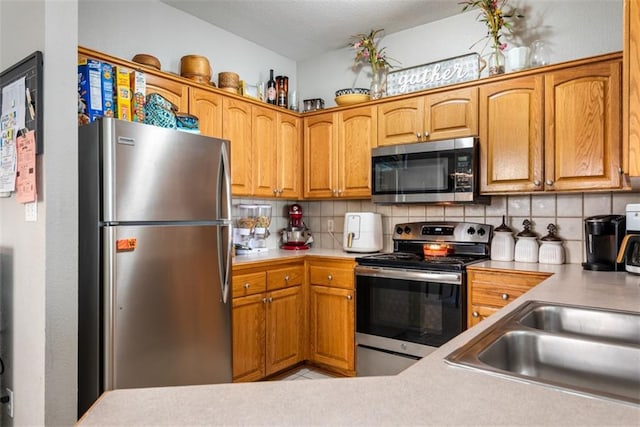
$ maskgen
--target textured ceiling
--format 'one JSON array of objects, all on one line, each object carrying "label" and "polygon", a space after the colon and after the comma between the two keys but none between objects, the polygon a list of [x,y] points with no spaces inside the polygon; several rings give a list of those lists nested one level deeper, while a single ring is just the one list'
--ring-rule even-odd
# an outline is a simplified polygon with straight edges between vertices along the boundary
[{"label": "textured ceiling", "polygon": [[351,35],[359,33],[367,33],[372,29],[384,28],[386,35],[447,17],[460,12],[461,7],[456,0],[160,0],[165,3],[257,44],[296,61],[304,60],[315,55],[345,46]]}]

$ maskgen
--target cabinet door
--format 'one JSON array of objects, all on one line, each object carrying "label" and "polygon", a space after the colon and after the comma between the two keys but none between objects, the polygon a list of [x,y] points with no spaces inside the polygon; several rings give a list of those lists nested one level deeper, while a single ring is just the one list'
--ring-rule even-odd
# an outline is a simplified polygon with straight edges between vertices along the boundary
[{"label": "cabinet door", "polygon": [[157,93],[161,95],[175,105],[180,112],[188,113],[189,109],[189,96],[188,92],[189,86],[175,81],[148,73],[146,73],[146,94]]},{"label": "cabinet door", "polygon": [[424,97],[416,97],[402,100],[388,102],[378,105],[378,146],[392,145],[413,142],[418,142],[421,138],[424,131]]},{"label": "cabinet door", "polygon": [[623,140],[625,165],[623,170],[628,171],[630,176],[636,177],[640,176],[640,2],[633,0],[625,0],[624,8],[623,64],[624,68],[623,105]]},{"label": "cabinet door", "polygon": [[478,89],[474,87],[459,89],[426,96],[425,99],[424,140],[436,140],[461,137],[474,136],[478,135]]},{"label": "cabinet door", "polygon": [[277,113],[273,110],[256,106],[253,106],[252,113],[252,167],[253,176],[252,195],[259,196],[273,197],[277,195],[277,173],[276,169],[277,157]]},{"label": "cabinet door", "polygon": [[545,75],[545,189],[558,191],[567,190],[613,189],[621,187],[621,65],[618,60],[581,66],[549,73]]},{"label": "cabinet door", "polygon": [[543,76],[529,76],[480,86],[480,93],[480,189],[482,193],[542,190],[543,168],[543,117]]},{"label": "cabinet door", "polygon": [[266,343],[265,330],[265,294],[257,294],[233,299],[232,308],[233,348],[233,381],[253,381],[265,377],[265,347]]},{"label": "cabinet door", "polygon": [[353,371],[355,366],[354,354],[355,352],[354,301],[353,297],[354,291],[320,286],[310,286],[310,358],[313,362],[348,371]]},{"label": "cabinet door", "polygon": [[277,165],[276,170],[278,177],[277,182],[278,196],[289,199],[297,199],[301,197],[302,179],[302,152],[301,129],[301,120],[293,115],[278,113]]},{"label": "cabinet door", "polygon": [[252,123],[251,108],[251,104],[227,97],[223,97],[223,128],[222,130],[223,138],[230,141],[231,172],[232,195],[236,196],[251,195],[251,181],[252,159],[251,134]]},{"label": "cabinet door", "polygon": [[489,307],[483,306],[470,306],[468,320],[467,324],[468,328],[469,328],[479,323],[484,320],[491,315],[498,311],[498,308]]},{"label": "cabinet door", "polygon": [[371,150],[377,143],[377,116],[375,107],[362,107],[341,111],[338,115],[337,123],[338,129],[338,191],[338,197],[360,197],[367,198],[371,196]]},{"label": "cabinet door", "polygon": [[337,158],[334,125],[334,116],[332,112],[304,118],[304,167],[304,198],[329,198],[334,197],[336,190],[336,162]]},{"label": "cabinet door", "polygon": [[222,96],[213,92],[199,88],[191,87],[189,90],[189,113],[198,117],[200,133],[207,136],[220,138],[223,136],[222,131],[222,115],[223,105]]},{"label": "cabinet door", "polygon": [[270,292],[268,298],[266,318],[267,331],[266,374],[269,375],[291,366],[303,360],[303,324],[303,296],[301,286],[292,287]]}]

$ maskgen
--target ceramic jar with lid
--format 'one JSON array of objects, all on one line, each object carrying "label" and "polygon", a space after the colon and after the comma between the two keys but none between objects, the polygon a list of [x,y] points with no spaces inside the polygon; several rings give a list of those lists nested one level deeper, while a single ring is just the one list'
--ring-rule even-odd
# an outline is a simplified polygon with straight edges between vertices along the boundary
[{"label": "ceramic jar with lid", "polygon": [[554,224],[550,224],[547,226],[548,234],[541,239],[541,244],[539,250],[539,262],[546,264],[564,264],[564,249],[562,245],[562,239],[556,236],[557,229]]},{"label": "ceramic jar with lid", "polygon": [[513,261],[514,259],[515,242],[512,229],[505,224],[505,216],[503,216],[501,225],[494,229],[493,237],[491,243],[491,259],[499,261]]},{"label": "ceramic jar with lid", "polygon": [[533,263],[538,262],[539,249],[537,239],[537,235],[531,231],[531,223],[527,218],[523,222],[524,229],[516,235],[517,239],[515,246],[514,260],[517,262],[529,262]]}]

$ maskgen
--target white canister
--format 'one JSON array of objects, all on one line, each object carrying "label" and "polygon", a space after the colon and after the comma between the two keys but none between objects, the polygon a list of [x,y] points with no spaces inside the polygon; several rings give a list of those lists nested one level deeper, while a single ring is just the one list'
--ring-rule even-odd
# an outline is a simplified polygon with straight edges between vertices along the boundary
[{"label": "white canister", "polygon": [[556,236],[556,226],[553,224],[549,224],[547,228],[549,233],[541,239],[541,244],[539,250],[539,262],[546,264],[563,264],[565,259],[564,254],[564,249],[562,245],[562,239]]},{"label": "white canister", "polygon": [[502,224],[495,229],[491,243],[491,259],[499,261],[513,261],[514,257],[515,241],[513,235],[513,231],[506,225],[504,215],[503,217]]},{"label": "white canister", "polygon": [[528,262],[533,263],[538,262],[539,249],[537,239],[537,235],[530,230],[531,222],[526,219],[523,222],[524,230],[517,234],[517,241],[515,245],[515,249],[514,260],[517,262]]},{"label": "white canister", "polygon": [[529,67],[530,48],[526,46],[512,48],[507,54],[508,63],[510,71],[518,71]]}]

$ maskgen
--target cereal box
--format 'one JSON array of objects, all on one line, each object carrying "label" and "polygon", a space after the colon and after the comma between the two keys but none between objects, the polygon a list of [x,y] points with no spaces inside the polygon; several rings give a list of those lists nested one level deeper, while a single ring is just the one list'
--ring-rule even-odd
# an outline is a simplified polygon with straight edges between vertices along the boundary
[{"label": "cereal box", "polygon": [[103,116],[108,117],[114,117],[115,115],[113,86],[112,71],[112,67],[110,64],[102,62],[101,67],[102,74],[101,74],[103,110]]},{"label": "cereal box", "polygon": [[102,73],[101,62],[96,60],[88,59],[81,59],[78,64],[78,120],[79,124],[85,124],[94,121],[97,117],[101,117],[103,113]]},{"label": "cereal box", "polygon": [[144,105],[145,107],[146,83],[146,77],[144,73],[139,71],[131,71],[130,77],[132,96],[132,121],[137,122],[144,122],[145,114]]},{"label": "cereal box", "polygon": [[115,114],[116,118],[124,120],[131,121],[131,94],[129,70],[120,66],[114,66],[113,69],[114,94]]}]

